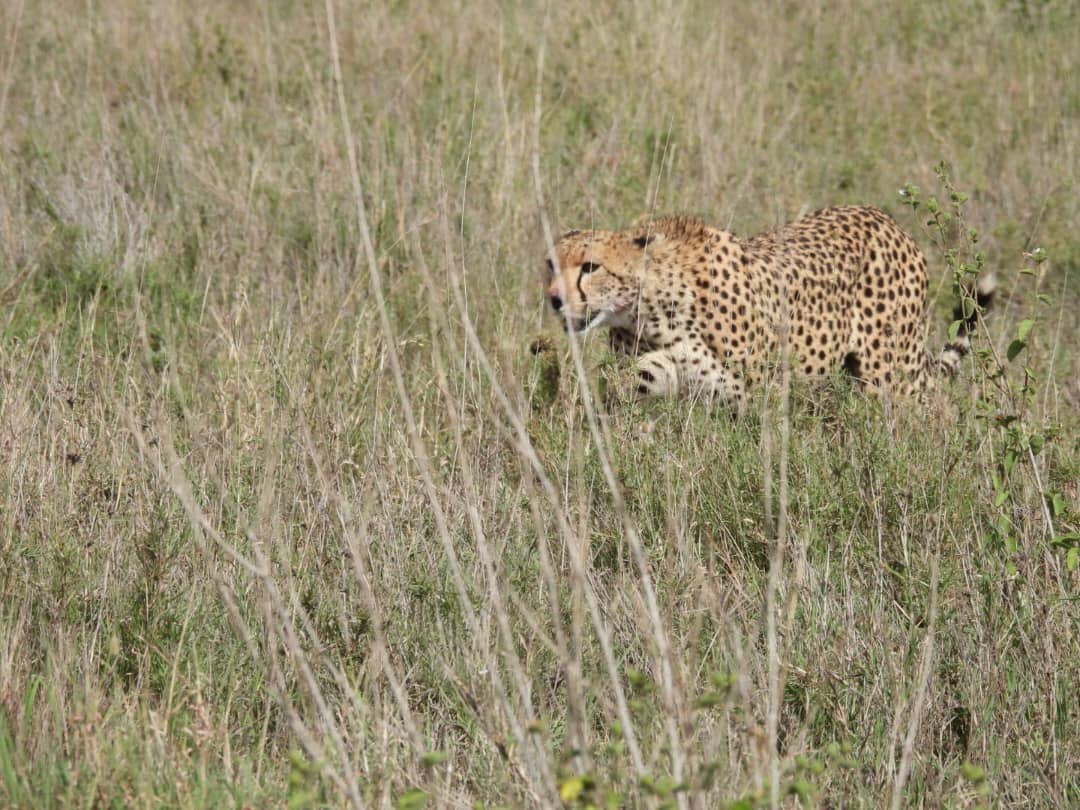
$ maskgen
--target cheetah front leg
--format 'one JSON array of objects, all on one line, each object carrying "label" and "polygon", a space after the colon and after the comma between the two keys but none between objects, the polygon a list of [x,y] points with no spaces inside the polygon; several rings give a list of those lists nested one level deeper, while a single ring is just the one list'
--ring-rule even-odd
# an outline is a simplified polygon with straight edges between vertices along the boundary
[{"label": "cheetah front leg", "polygon": [[676,362],[667,351],[658,350],[645,353],[638,358],[635,365],[637,373],[637,390],[639,394],[646,396],[672,396],[677,394],[680,389],[678,369]]},{"label": "cheetah front leg", "polygon": [[745,388],[743,380],[726,368],[715,362],[706,362],[688,367],[684,387],[691,393],[711,402],[739,409],[743,403]]},{"label": "cheetah front leg", "polygon": [[610,330],[609,337],[609,346],[616,355],[625,357],[638,355],[649,348],[633,330],[624,328],[615,327]]},{"label": "cheetah front leg", "polygon": [[683,351],[661,350],[649,352],[639,357],[636,364],[638,381],[637,390],[639,394],[651,396],[671,396],[684,391],[724,405],[740,405],[745,391],[743,381],[719,363],[701,347],[698,351],[690,350]]}]

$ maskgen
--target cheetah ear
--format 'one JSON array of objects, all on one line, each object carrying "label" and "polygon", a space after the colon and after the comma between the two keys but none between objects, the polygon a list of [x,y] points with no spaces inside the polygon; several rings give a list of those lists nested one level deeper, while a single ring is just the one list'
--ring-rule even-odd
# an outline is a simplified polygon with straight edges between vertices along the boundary
[{"label": "cheetah ear", "polygon": [[632,238],[632,242],[635,247],[641,250],[663,241],[666,237],[662,232],[656,231],[651,225],[643,228]]},{"label": "cheetah ear", "polygon": [[662,241],[666,238],[660,227],[660,221],[652,212],[646,212],[637,217],[631,224],[631,231],[633,235],[631,241],[636,248],[643,250],[653,244]]}]

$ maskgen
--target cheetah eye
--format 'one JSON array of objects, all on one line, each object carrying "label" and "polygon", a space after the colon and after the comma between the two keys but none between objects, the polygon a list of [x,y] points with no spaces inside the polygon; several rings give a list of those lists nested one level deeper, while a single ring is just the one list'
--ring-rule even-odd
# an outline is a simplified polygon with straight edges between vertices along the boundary
[{"label": "cheetah eye", "polygon": [[590,262],[583,262],[580,267],[581,274],[591,273],[601,268],[601,264]]}]

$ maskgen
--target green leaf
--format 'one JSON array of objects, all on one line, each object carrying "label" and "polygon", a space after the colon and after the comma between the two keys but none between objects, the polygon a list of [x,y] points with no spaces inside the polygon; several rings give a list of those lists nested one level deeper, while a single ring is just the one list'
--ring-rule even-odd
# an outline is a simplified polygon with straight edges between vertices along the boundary
[{"label": "green leaf", "polygon": [[969,762],[964,762],[960,767],[960,772],[964,779],[975,784],[983,782],[986,778],[986,772],[980,767]]},{"label": "green leaf", "polygon": [[585,779],[575,776],[562,780],[559,786],[560,797],[562,801],[568,803],[576,801],[585,789]]},{"label": "green leaf", "polygon": [[737,682],[737,677],[733,674],[726,672],[714,672],[709,678],[718,690],[730,690]]},{"label": "green leaf", "polygon": [[291,751],[290,756],[286,805],[289,810],[298,810],[315,806],[319,797],[318,781],[319,777],[317,765],[307,760],[303,754],[297,751]]},{"label": "green leaf", "polygon": [[1013,360],[1022,352],[1026,345],[1023,340],[1013,340],[1007,348],[1007,357],[1009,361]]},{"label": "green leaf", "polygon": [[1049,494],[1048,498],[1052,513],[1056,517],[1063,515],[1067,507],[1067,503],[1061,492],[1055,490]]},{"label": "green leaf", "polygon": [[684,782],[676,782],[670,775],[664,775],[655,780],[647,775],[641,778],[640,783],[643,788],[650,794],[655,796],[664,797],[670,796],[676,793],[685,792],[689,786]]},{"label": "green leaf", "polygon": [[418,788],[414,788],[407,791],[398,798],[396,806],[399,810],[419,810],[425,806],[428,798],[427,793]]},{"label": "green leaf", "polygon": [[1066,567],[1069,572],[1075,572],[1080,562],[1080,546],[1069,549],[1066,556]]},{"label": "green leaf", "polygon": [[694,703],[695,708],[700,709],[710,709],[722,704],[724,701],[724,695],[714,692],[708,692],[701,695]]},{"label": "green leaf", "polygon": [[1074,548],[1080,546],[1080,532],[1069,532],[1056,536],[1051,543],[1055,546],[1063,548]]},{"label": "green leaf", "polygon": [[797,796],[803,804],[809,803],[812,798],[813,791],[813,787],[811,783],[804,779],[797,779],[791,783],[788,789],[788,794]]},{"label": "green leaf", "polygon": [[441,751],[428,751],[421,758],[421,763],[427,767],[432,767],[443,763],[448,760],[448,755]]},{"label": "green leaf", "polygon": [[648,676],[639,670],[633,668],[629,668],[626,673],[627,678],[631,686],[636,690],[644,690],[649,688],[653,685]]},{"label": "green leaf", "polygon": [[1013,447],[1006,450],[1003,466],[1006,478],[1010,474],[1016,463],[1017,459],[1017,452]]},{"label": "green leaf", "polygon": [[715,782],[715,778],[722,765],[720,761],[716,760],[710,760],[701,766],[698,778],[698,784],[701,789],[706,791],[710,790]]},{"label": "green leaf", "polygon": [[39,675],[32,675],[29,679],[27,688],[24,697],[24,717],[29,719],[34,717],[34,708],[37,696],[43,681]]},{"label": "green leaf", "polygon": [[994,507],[997,508],[1001,507],[1008,499],[1010,494],[1007,490],[1000,490],[997,494],[994,500]]},{"label": "green leaf", "polygon": [[1035,320],[1029,318],[1021,321],[1018,327],[1017,338],[1020,341],[1026,341],[1028,335],[1035,324]]},{"label": "green leaf", "polygon": [[950,325],[948,331],[949,340],[954,340],[956,339],[963,324],[962,320],[955,320]]}]

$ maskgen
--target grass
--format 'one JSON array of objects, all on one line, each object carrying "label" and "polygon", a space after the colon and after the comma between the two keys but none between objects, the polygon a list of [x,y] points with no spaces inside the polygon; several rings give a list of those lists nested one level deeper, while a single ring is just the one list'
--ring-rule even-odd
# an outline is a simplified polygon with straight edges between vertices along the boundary
[{"label": "grass", "polygon": [[[1073,806],[1080,801],[1080,648],[1075,557],[1080,516],[1080,259],[1078,17],[1070,2],[784,3],[419,4],[205,4],[59,3],[0,8],[0,687],[0,804],[25,807],[488,806]],[[882,205],[918,237],[933,263],[929,346],[942,343],[952,300],[947,265],[981,260],[1000,274],[1001,296],[971,367],[934,408],[914,409],[860,397],[842,380],[762,392],[740,419],[688,402],[627,402],[601,340],[571,348],[542,303],[544,227],[621,226],[646,211],[691,212],[747,235],[829,203]],[[896,191],[910,182],[951,209],[934,167],[943,159],[968,199],[959,211],[978,244],[903,205]],[[1035,321],[1012,362],[1003,361],[1026,318]]]}]

